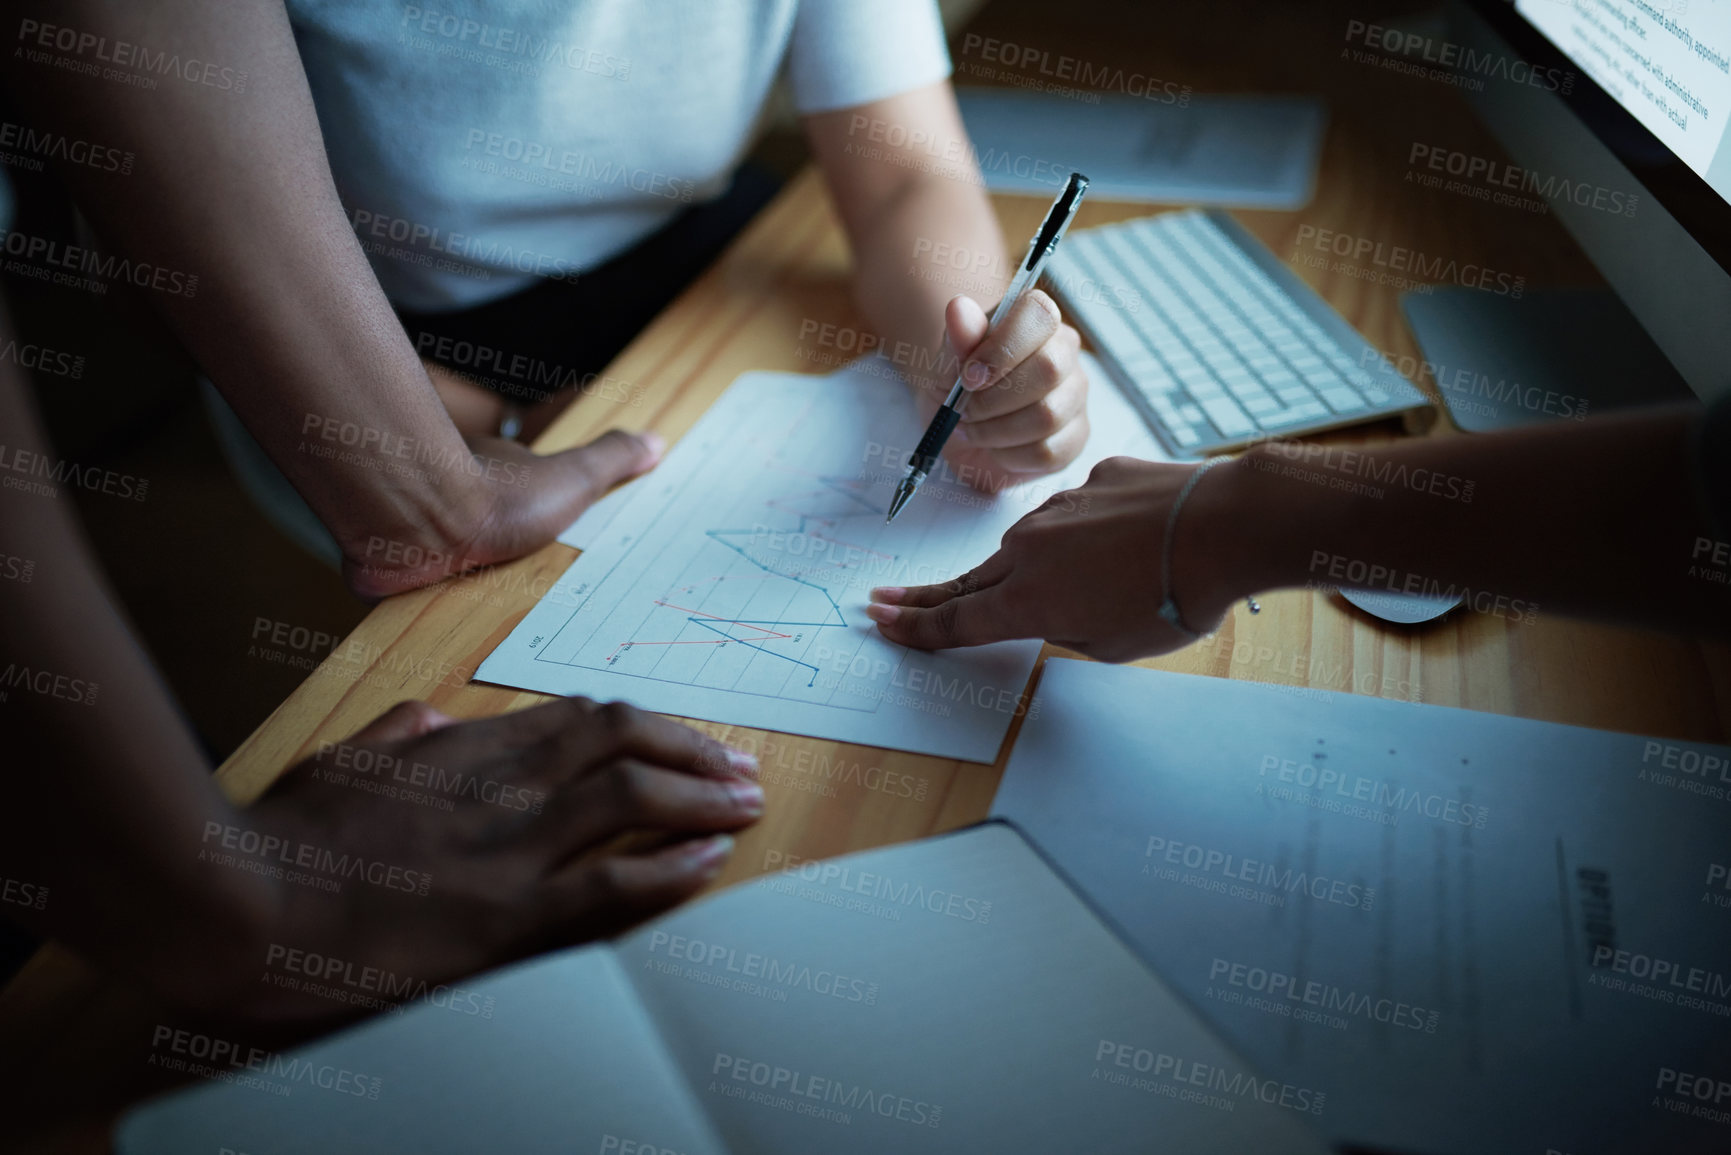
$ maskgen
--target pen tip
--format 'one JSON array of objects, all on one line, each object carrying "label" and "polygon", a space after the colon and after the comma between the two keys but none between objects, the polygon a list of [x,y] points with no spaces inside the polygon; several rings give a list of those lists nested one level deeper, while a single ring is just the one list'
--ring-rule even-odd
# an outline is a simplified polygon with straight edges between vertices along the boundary
[{"label": "pen tip", "polygon": [[925,476],[923,472],[912,472],[898,483],[887,511],[886,524],[893,522],[902,510],[907,505],[918,489]]}]

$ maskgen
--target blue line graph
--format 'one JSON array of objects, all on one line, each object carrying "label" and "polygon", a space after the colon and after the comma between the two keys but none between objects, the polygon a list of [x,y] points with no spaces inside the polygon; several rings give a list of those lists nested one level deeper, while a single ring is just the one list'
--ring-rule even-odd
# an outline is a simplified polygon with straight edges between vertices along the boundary
[{"label": "blue line graph", "polygon": [[[805,688],[814,688],[821,671],[817,664],[776,648],[778,643],[805,646],[805,631],[853,628],[831,589],[817,576],[823,571],[841,572],[872,554],[894,564],[896,556],[846,542],[828,532],[858,518],[882,519],[885,507],[862,492],[863,484],[851,478],[817,477],[818,490],[766,501],[765,507],[778,515],[767,520],[794,519],[794,528],[776,531],[763,526],[703,530],[704,538],[749,565],[756,575],[743,577],[723,571],[698,580],[678,584],[653,599],[653,608],[671,610],[684,616],[677,629],[659,637],[641,638],[656,619],[653,611],[645,615],[633,637],[619,642],[603,661],[606,667],[618,670],[628,654],[640,648],[656,648],[664,654],[675,646],[709,646],[714,654],[732,643],[806,673]],[[790,583],[822,598],[806,612],[747,616],[748,610],[716,614],[703,606],[717,590],[751,580]],[[812,543],[823,543],[822,553],[834,555],[827,560],[808,558],[797,567],[761,555],[776,552],[774,542],[806,542],[808,555],[820,552]],[[694,639],[685,636],[688,625],[715,636],[714,640]],[[810,509],[813,501],[834,507],[839,496],[845,508]],[[799,609],[797,594],[786,601],[786,610]],[[688,596],[706,586],[699,598]]]}]

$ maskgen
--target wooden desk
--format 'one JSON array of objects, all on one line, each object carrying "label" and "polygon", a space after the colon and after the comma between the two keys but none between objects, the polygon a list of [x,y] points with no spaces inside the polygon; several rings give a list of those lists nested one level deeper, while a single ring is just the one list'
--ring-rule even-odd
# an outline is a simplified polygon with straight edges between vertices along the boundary
[{"label": "wooden desk", "polygon": [[[1540,617],[1531,625],[1465,612],[1416,631],[1385,627],[1324,593],[1292,592],[1269,596],[1259,617],[1238,609],[1215,638],[1145,665],[1182,672],[1359,692],[1696,741],[1724,741],[1731,732],[1731,665],[1721,647]],[[1278,28],[1286,6],[1270,6],[1259,17],[1266,40],[1290,47],[1268,70],[1232,51],[1243,5],[1227,4],[1194,37],[1198,63],[1136,45],[1089,42],[1087,30],[1025,35],[1034,5],[1009,3],[989,7],[979,29],[1099,62],[1138,67],[1216,89],[1303,88],[1336,96],[1315,203],[1298,213],[1240,213],[1241,221],[1288,260],[1301,226],[1311,225],[1512,267],[1537,284],[1590,280],[1590,268],[1549,219],[1417,190],[1403,181],[1407,143],[1432,138],[1499,154],[1450,89],[1335,63],[1339,26]],[[846,248],[817,174],[808,171],[789,186],[712,269],[646,330],[609,369],[641,403],[623,405],[594,396],[576,403],[543,438],[543,450],[580,443],[616,424],[681,436],[735,377],[748,370],[826,371],[849,355],[801,334],[813,323],[852,327]],[[392,599],[379,607],[220,769],[221,782],[236,798],[250,801],[321,740],[344,738],[397,700],[419,697],[458,717],[479,717],[531,705],[542,697],[464,680],[570,563],[575,551],[555,544],[512,565]],[[103,1151],[113,1114],[153,1086],[149,1034],[163,1013],[51,946],[0,995],[0,1119],[18,1150]],[[761,754],[770,801],[767,816],[743,837],[720,886],[762,872],[769,851],[816,858],[911,839],[974,822],[986,814],[1009,751],[987,766],[703,723],[707,731]],[[1294,266],[1373,342],[1394,355],[1418,356],[1392,290],[1337,272]],[[825,766],[893,771],[924,782],[923,797],[908,798],[826,778]],[[997,202],[1008,245],[1015,251],[1038,223],[1045,200],[1001,196]],[[1078,228],[1120,219],[1146,210],[1093,200],[1083,208]],[[1346,444],[1384,441],[1397,434],[1386,426],[1339,435]],[[969,80],[968,55],[958,51],[959,79]]]}]

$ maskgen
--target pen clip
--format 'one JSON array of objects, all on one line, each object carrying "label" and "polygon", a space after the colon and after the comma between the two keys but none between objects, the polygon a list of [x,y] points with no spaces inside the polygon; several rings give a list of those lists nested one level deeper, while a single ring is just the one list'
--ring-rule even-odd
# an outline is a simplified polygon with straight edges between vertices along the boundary
[{"label": "pen clip", "polygon": [[1023,268],[1030,271],[1054,250],[1078,209],[1090,183],[1089,178],[1078,172],[1072,172],[1065,186],[1053,203],[1031,244]]}]

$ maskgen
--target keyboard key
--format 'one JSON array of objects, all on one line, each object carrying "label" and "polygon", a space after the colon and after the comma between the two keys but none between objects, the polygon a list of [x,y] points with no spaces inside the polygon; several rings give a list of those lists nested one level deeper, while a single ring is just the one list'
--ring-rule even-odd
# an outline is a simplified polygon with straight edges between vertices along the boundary
[{"label": "keyboard key", "polygon": [[1335,413],[1349,413],[1365,408],[1365,402],[1353,391],[1342,387],[1320,389],[1321,397]]},{"label": "keyboard key", "polygon": [[1294,409],[1282,409],[1273,412],[1257,415],[1256,420],[1261,429],[1267,430],[1280,429],[1299,424],[1309,419]]},{"label": "keyboard key", "polygon": [[1234,402],[1224,399],[1203,402],[1203,407],[1209,418],[1222,433],[1229,437],[1236,436],[1254,431],[1256,426],[1246,413]]}]

